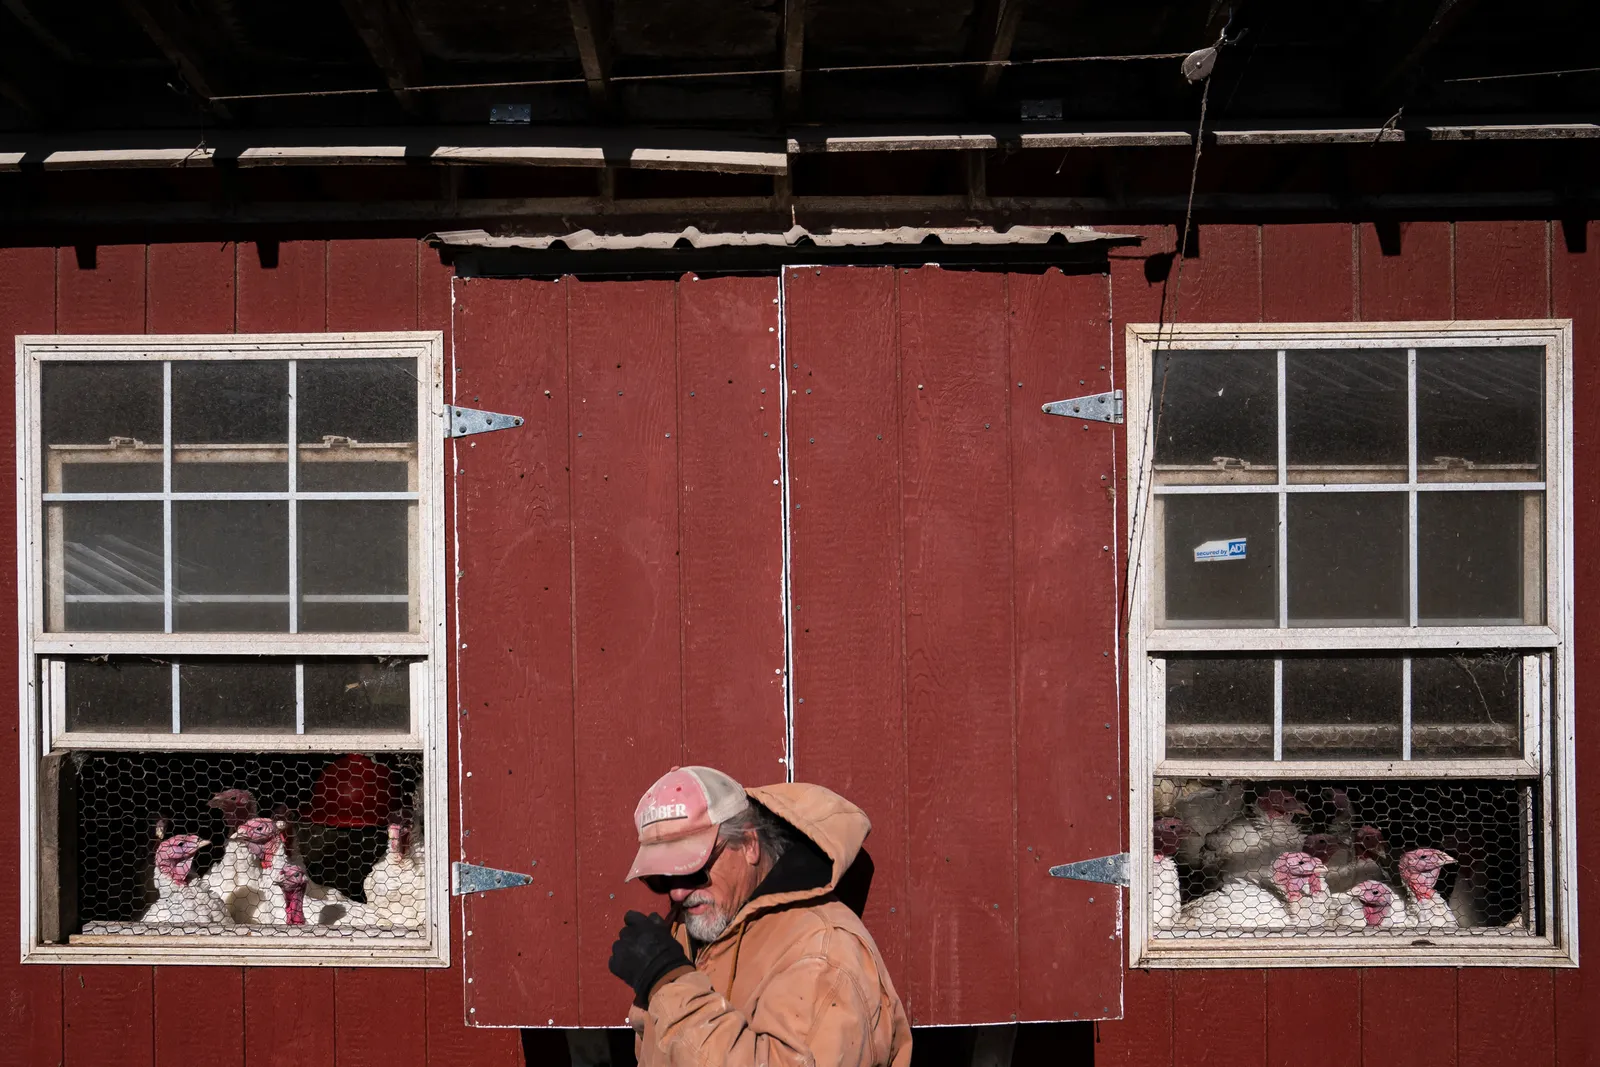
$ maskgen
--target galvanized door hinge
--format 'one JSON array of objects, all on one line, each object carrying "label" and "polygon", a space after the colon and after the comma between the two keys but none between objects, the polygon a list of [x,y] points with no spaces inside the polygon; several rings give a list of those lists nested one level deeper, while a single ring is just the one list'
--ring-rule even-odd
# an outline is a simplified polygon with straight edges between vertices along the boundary
[{"label": "galvanized door hinge", "polygon": [[1128,869],[1129,853],[1122,853],[1054,866],[1049,869],[1049,874],[1054,877],[1125,886],[1129,884]]},{"label": "galvanized door hinge", "polygon": [[1042,406],[1043,413],[1109,423],[1124,423],[1124,392],[1120,389],[1110,391],[1048,403]]},{"label": "galvanized door hinge", "polygon": [[533,881],[530,875],[455,861],[452,865],[452,895],[458,896],[500,889],[512,888],[529,884]]},{"label": "galvanized door hinge", "polygon": [[520,426],[524,421],[522,417],[450,405],[446,405],[444,413],[445,419],[445,438],[455,438]]}]

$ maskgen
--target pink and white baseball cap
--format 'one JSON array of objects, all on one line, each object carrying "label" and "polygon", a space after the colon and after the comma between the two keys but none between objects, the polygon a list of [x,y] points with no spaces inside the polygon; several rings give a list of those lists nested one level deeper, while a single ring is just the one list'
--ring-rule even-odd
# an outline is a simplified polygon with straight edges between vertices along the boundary
[{"label": "pink and white baseball cap", "polygon": [[650,787],[639,801],[634,817],[640,846],[626,880],[655,875],[680,876],[698,871],[706,862],[715,845],[719,824],[748,810],[749,800],[743,787],[726,774],[706,766],[674,767]]}]

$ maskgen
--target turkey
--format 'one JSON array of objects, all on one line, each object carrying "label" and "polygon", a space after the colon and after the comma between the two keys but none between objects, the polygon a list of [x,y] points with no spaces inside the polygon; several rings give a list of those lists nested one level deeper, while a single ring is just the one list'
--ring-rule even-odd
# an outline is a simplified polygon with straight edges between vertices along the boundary
[{"label": "turkey", "polygon": [[1336,925],[1342,928],[1358,930],[1392,929],[1406,924],[1406,908],[1404,900],[1386,883],[1376,880],[1365,880],[1353,887],[1348,893],[1340,895],[1335,914]]},{"label": "turkey", "polygon": [[207,891],[201,883],[189,881],[196,854],[209,844],[191,833],[164,838],[157,846],[155,858],[155,882],[158,898],[140,917],[143,922],[199,924],[228,923],[231,916],[220,900]]},{"label": "turkey", "polygon": [[305,892],[309,879],[304,869],[294,865],[286,865],[277,872],[274,882],[282,896],[285,925],[297,926],[306,924],[304,905]]},{"label": "turkey", "polygon": [[259,867],[245,842],[237,833],[241,826],[256,815],[256,799],[247,789],[230,789],[218,793],[208,802],[208,806],[221,812],[227,836],[223,854],[203,876],[202,883],[210,894],[218,898],[238,919],[239,911],[234,908],[234,901],[242,896],[257,899],[261,892],[258,875]]},{"label": "turkey", "polygon": [[1174,857],[1185,829],[1182,820],[1168,816],[1154,820],[1154,855],[1152,875],[1152,925],[1157,930],[1170,929],[1178,919],[1181,901],[1180,875]]},{"label": "turkey", "polygon": [[1307,807],[1290,791],[1274,788],[1265,791],[1255,800],[1253,812],[1236,819],[1205,837],[1202,863],[1207,869],[1220,871],[1223,875],[1264,881],[1270,876],[1274,859],[1286,852],[1299,852],[1304,845],[1304,836],[1294,822],[1294,815],[1307,813]]},{"label": "turkey", "polygon": [[[302,865],[291,862],[286,842],[287,822],[267,818],[255,818],[241,827],[241,832],[247,833],[251,853],[257,857],[260,874],[257,880],[261,895],[247,921],[262,924],[281,924],[285,922],[286,897],[279,879],[286,868],[297,868],[306,879],[300,888],[302,907],[307,922],[313,925],[342,925],[356,908],[348,898],[338,891],[310,880]],[[367,925],[371,923],[351,923],[355,925]]]},{"label": "turkey", "polygon": [[1381,833],[1377,828],[1365,825],[1357,828],[1349,835],[1331,833],[1313,834],[1306,837],[1303,849],[1321,859],[1329,869],[1328,879],[1330,892],[1337,894],[1348,892],[1359,883],[1367,881],[1382,881],[1386,873],[1380,863],[1389,855]]},{"label": "turkey", "polygon": [[1436,848],[1423,848],[1406,852],[1401,858],[1399,864],[1400,877],[1408,893],[1409,899],[1406,904],[1406,926],[1452,930],[1458,928],[1458,920],[1448,904],[1436,890],[1436,882],[1443,867],[1456,862],[1453,857]]},{"label": "turkey", "polygon": [[396,821],[388,825],[388,849],[368,873],[362,885],[367,904],[364,912],[370,913],[376,925],[418,928],[423,925],[426,906],[426,884],[425,845],[421,842],[413,843],[410,828]]},{"label": "turkey", "polygon": [[1243,808],[1245,789],[1242,782],[1228,780],[1216,785],[1190,780],[1178,787],[1173,802],[1173,814],[1183,821],[1185,829],[1177,854],[1178,858],[1191,867],[1200,865],[1207,836],[1235,819]]},{"label": "turkey", "polygon": [[1278,892],[1274,893],[1249,880],[1231,877],[1216,891],[1192,901],[1181,909],[1174,927],[1186,929],[1283,929],[1321,926],[1327,921],[1330,898],[1323,878],[1327,869],[1315,857],[1303,852],[1291,851],[1280,854],[1270,865],[1270,877]]}]

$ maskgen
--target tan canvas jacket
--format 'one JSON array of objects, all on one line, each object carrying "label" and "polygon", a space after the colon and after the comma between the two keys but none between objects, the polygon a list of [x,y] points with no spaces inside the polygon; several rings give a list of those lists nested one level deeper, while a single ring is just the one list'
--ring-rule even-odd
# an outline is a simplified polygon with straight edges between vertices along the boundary
[{"label": "tan canvas jacket", "polygon": [[[855,858],[871,826],[864,812],[821,786],[795,783],[750,789],[749,794],[813,840],[833,862],[833,875],[825,887],[757,897],[744,906],[720,938],[700,948],[694,969],[655,989],[647,1009],[632,1009],[638,1062],[646,1067],[909,1067],[912,1038],[908,1020],[873,940],[857,916],[831,894]],[[687,932],[675,924],[674,935],[688,948]]]}]

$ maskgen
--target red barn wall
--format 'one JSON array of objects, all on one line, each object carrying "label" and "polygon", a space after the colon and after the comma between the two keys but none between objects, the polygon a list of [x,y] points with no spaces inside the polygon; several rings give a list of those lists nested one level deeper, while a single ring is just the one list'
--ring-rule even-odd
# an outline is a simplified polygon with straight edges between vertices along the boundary
[{"label": "red barn wall", "polygon": [[[1600,466],[1586,461],[1600,446],[1600,226],[1590,225],[1583,251],[1571,251],[1561,227],[1541,222],[1429,222],[1404,225],[1399,255],[1384,255],[1371,225],[1218,225],[1199,228],[1197,257],[1176,260],[1164,282],[1152,279],[1145,260],[1174,247],[1171,227],[1147,228],[1145,246],[1112,250],[1113,344],[1120,362],[1123,324],[1158,319],[1166,289],[1169,316],[1184,322],[1569,317],[1575,321],[1575,471],[1577,729],[1580,928],[1600,932],[1600,869],[1587,857],[1600,838],[1600,795],[1586,788],[1600,760],[1600,728],[1588,722],[1600,643],[1589,629],[1600,588],[1600,554],[1591,551],[1600,521]],[[521,1063],[516,1032],[464,1027],[460,963],[447,970],[20,966],[14,949],[0,953],[0,1063],[138,1065]],[[1474,1067],[1516,1057],[1520,1067],[1600,1065],[1600,980],[1588,970],[1491,969],[1134,971],[1127,974],[1124,1020],[1097,1024],[1096,1063],[1154,1067],[1378,1064]],[[69,249],[0,249],[0,345],[17,333],[183,332],[443,329],[449,337],[450,278],[433,253],[411,241],[283,242],[276,268],[263,269],[252,246],[181,244],[101,247],[91,270]],[[0,787],[0,856],[18,854],[18,792]],[[0,876],[0,934],[16,946],[17,879]],[[16,640],[13,585],[0,604],[0,643]],[[15,717],[6,715],[0,767],[16,765]],[[0,522],[0,559],[16,551],[14,522]],[[2,448],[0,466],[12,476],[13,450]],[[0,413],[15,409],[0,395]]]}]

